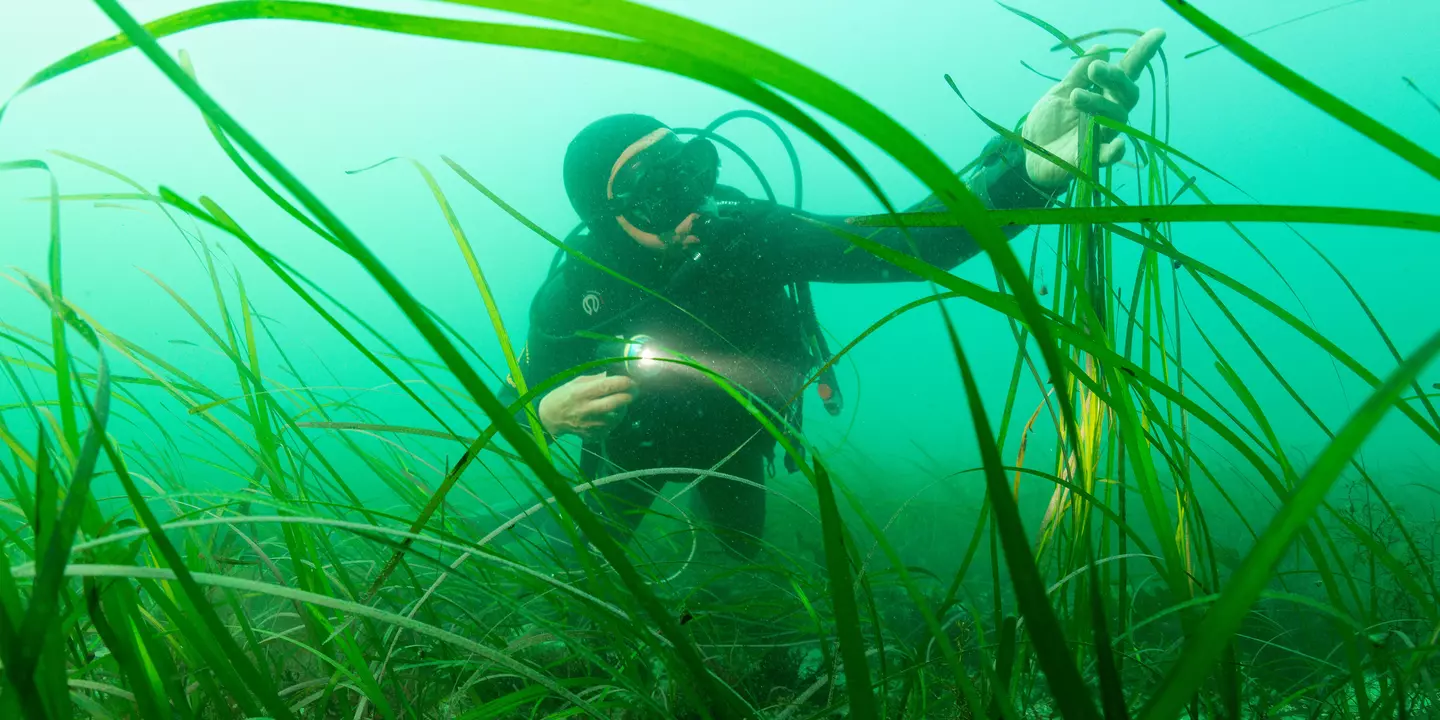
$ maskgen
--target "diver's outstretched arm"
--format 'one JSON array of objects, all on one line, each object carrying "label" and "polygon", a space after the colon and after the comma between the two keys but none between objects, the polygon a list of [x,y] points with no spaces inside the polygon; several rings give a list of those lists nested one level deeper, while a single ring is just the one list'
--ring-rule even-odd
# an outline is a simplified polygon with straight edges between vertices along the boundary
[{"label": "diver's outstretched arm", "polygon": [[[979,245],[964,227],[882,228],[866,228],[851,224],[851,216],[820,215],[753,200],[746,211],[748,218],[747,259],[753,264],[754,274],[780,283],[799,282],[868,283],[913,281],[919,279],[888,262],[855,247],[846,234],[856,234],[944,269],[948,270],[979,253]],[[988,209],[1045,208],[1063,188],[1045,188],[1030,181],[1025,170],[1025,152],[1019,143],[998,136],[987,145],[965,182]],[[906,209],[910,212],[938,212],[946,209],[942,202],[933,195]],[[1008,238],[1020,233],[1023,227],[1006,227]]]},{"label": "diver's outstretched arm", "polygon": [[[1040,98],[1026,118],[1021,137],[1046,153],[1032,152],[1016,142],[997,137],[986,147],[975,173],[966,179],[969,187],[989,209],[1046,207],[1070,183],[1070,173],[1047,158],[1046,154],[1076,165],[1086,116],[1101,116],[1125,124],[1141,93],[1135,82],[1162,46],[1166,33],[1157,29],[1140,36],[1118,63],[1109,63],[1109,49],[1098,44],[1080,57],[1067,75]],[[842,216],[820,216],[771,205],[757,204],[751,223],[754,269],[758,275],[780,282],[808,281],[846,283],[910,281],[918,278],[870,254],[857,250],[843,235],[861,230]],[[977,242],[963,227],[886,229],[865,234],[871,239],[947,270],[980,253]],[[1098,163],[1102,168],[1119,161],[1125,152],[1124,139],[1113,128],[1101,127]],[[908,209],[919,212],[945,210],[943,204],[933,196]],[[1008,227],[1006,233],[1012,238],[1024,228]]]}]

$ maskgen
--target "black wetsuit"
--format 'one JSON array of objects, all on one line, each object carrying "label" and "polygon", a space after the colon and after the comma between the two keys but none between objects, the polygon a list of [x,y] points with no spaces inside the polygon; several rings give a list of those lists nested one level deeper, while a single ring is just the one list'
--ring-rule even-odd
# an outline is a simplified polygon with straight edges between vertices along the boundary
[{"label": "black wetsuit", "polygon": [[[578,260],[568,259],[554,271],[533,300],[522,372],[531,388],[582,363],[616,355],[616,345],[580,335],[584,332],[613,337],[649,336],[666,349],[687,356],[733,380],[785,415],[816,360],[805,338],[805,318],[791,291],[797,283],[878,283],[916,280],[914,276],[854,246],[830,227],[859,233],[946,270],[978,253],[975,241],[961,228],[911,229],[909,240],[896,229],[873,230],[847,225],[843,216],[819,216],[744,197],[738,190],[721,186],[716,199],[742,201],[744,212],[725,238],[704,238],[694,249],[701,257],[678,270],[662,267],[657,257],[602,221],[575,242],[576,248],[605,266],[665,296],[673,306]],[[717,469],[763,484],[775,441],[749,413],[712,381],[693,370],[669,365],[640,381],[640,392],[603,446],[587,446],[587,452],[603,456],[610,466],[596,468],[597,474],[666,467]],[[764,489],[710,477],[697,486],[708,519],[725,528],[720,537],[731,550],[749,555],[765,523]],[[985,158],[968,182],[990,207],[1043,206],[1050,198],[1024,180],[1018,148],[996,141],[987,146]],[[619,537],[628,537],[664,481],[693,479],[693,474],[629,481],[590,493],[591,503],[615,524]],[[911,210],[939,210],[939,203],[931,197]]]}]

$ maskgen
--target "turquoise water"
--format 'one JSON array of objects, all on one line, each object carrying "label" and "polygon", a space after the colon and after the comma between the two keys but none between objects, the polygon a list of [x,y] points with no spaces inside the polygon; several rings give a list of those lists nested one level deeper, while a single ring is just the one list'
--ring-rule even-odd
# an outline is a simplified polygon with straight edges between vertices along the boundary
[{"label": "turquoise water", "polygon": [[[165,40],[166,48],[188,50],[206,87],[344,218],[421,300],[450,321],[497,364],[501,358],[470,278],[430,194],[414,172],[400,164],[355,177],[343,173],[395,155],[418,158],[436,170],[476,248],[508,324],[523,330],[528,302],[550,259],[552,248],[467,188],[437,160],[447,154],[548,230],[563,236],[573,219],[559,184],[559,162],[570,137],[592,119],[623,110],[650,113],[674,125],[699,125],[745,103],[684,78],[608,62],[331,27],[254,21],[204,29]],[[774,48],[827,74],[892,115],[958,168],[991,136],[947,90],[940,75],[950,72],[978,109],[1004,121],[1018,117],[1049,85],[1019,62],[1059,75],[1069,63],[1042,31],[992,4],[913,3],[901,14],[871,3],[748,3],[660,4]],[[1173,143],[1264,202],[1424,210],[1436,207],[1437,189],[1419,171],[1315,111],[1222,51],[1183,60],[1178,56],[1212,44],[1157,3],[1108,3],[1103,10],[1034,2],[1026,9],[1073,33],[1094,27],[1166,27],[1171,58]],[[385,332],[404,338],[406,326],[360,269],[280,213],[227,162],[193,107],[133,51],[83,69],[21,97],[4,117],[0,151],[6,159],[37,157],[57,148],[101,162],[144,183],[215,198],[256,237]],[[896,321],[857,348],[841,375],[851,395],[847,417],[809,422],[818,443],[849,438],[848,449],[884,464],[919,445],[947,463],[975,457],[962,393],[934,312],[920,312]],[[1262,48],[1423,146],[1435,146],[1440,121],[1399,78],[1440,88],[1440,50],[1419,30],[1440,20],[1432,3],[1375,0],[1340,9],[1258,36]],[[71,203],[64,212],[65,274],[71,296],[114,330],[189,367],[207,364],[206,352],[165,343],[202,340],[193,324],[139,269],[154,273],[186,298],[205,292],[208,280],[169,223],[149,215]],[[1440,254],[1428,236],[1400,231],[1306,228],[1304,232],[1341,266],[1404,351],[1434,328],[1432,275]],[[1247,227],[1294,287],[1321,331],[1378,372],[1390,360],[1344,289],[1286,229]],[[101,12],[85,2],[7,6],[0,87],[16,87],[43,65],[114,31]],[[282,321],[274,329],[302,365],[333,344],[331,333],[252,258],[231,249],[261,312]],[[1355,405],[1362,389],[1287,330],[1275,331],[1276,361],[1323,416],[1337,422]],[[4,263],[38,273],[45,267],[47,212],[43,204],[16,201],[45,192],[39,175],[4,176]],[[815,288],[820,317],[835,338],[849,339],[889,310],[926,292],[921,284]],[[823,212],[868,212],[880,209],[860,183],[809,139],[795,137],[807,176],[807,208]],[[1181,246],[1297,310],[1281,283],[1224,229],[1197,224],[1176,238]],[[991,313],[957,305],[956,313],[977,353],[978,371],[1002,397],[1013,355],[1009,328]],[[1435,465],[1437,451],[1400,423],[1390,423],[1366,448],[1373,470],[1415,471]],[[1205,10],[1238,30],[1263,27],[1318,8],[1313,2],[1215,3]],[[1254,388],[1298,452],[1315,452],[1323,438],[1272,381]],[[924,191],[900,169],[842,129],[840,135],[897,202],[920,198]],[[728,131],[772,176],[784,200],[789,166],[765,129],[741,123]],[[71,163],[52,159],[64,193],[116,191],[117,183]],[[11,286],[4,289],[7,320],[35,329],[44,317]],[[369,385],[378,377],[356,356],[329,358],[348,384]],[[482,17],[463,8],[393,3],[375,7]],[[723,179],[759,193],[741,163],[728,159]],[[957,272],[989,284],[989,263],[977,258]],[[1243,368],[1259,371],[1233,335],[1221,335]],[[147,17],[185,8],[184,3],[154,3],[135,9]],[[1244,199],[1212,179],[1203,185],[1219,201]],[[1016,253],[1027,258],[1030,240],[1022,235]]]},{"label": "turquoise water", "polygon": [[[472,282],[430,193],[412,170],[396,164],[355,177],[344,173],[395,155],[420,159],[436,171],[475,247],[511,332],[522,334],[529,300],[551,257],[551,247],[469,189],[437,160],[447,154],[552,233],[563,235],[574,221],[559,183],[559,163],[570,137],[592,119],[623,110],[650,113],[674,125],[698,125],[746,103],[683,78],[608,62],[331,27],[254,21],[202,29],[163,41],[167,49],[188,51],[205,86],[345,219],[418,298],[448,319],[497,366],[503,360]],[[1069,63],[1042,31],[998,6],[916,2],[903,14],[869,3],[664,3],[660,5],[758,41],[826,73],[892,115],[957,167],[968,161],[991,135],[949,92],[940,76],[949,72],[980,110],[1000,119],[1017,118],[1049,85],[1019,63],[1059,75]],[[45,153],[55,148],[93,159],[144,183],[215,198],[256,238],[387,334],[421,348],[391,305],[355,265],[279,212],[228,163],[194,108],[139,55],[131,51],[73,73],[19,98],[5,115],[0,146],[4,158],[49,157],[64,193],[123,191],[115,181]],[[1067,3],[1035,3],[1026,9],[1073,33],[1093,27],[1164,27],[1170,32],[1173,143],[1266,203],[1359,206],[1425,211],[1440,199],[1433,181],[1218,50],[1184,61],[1180,55],[1212,44],[1155,2],[1086,9]],[[819,445],[903,476],[917,445],[947,466],[976,464],[966,405],[935,312],[916,312],[895,321],[857,348],[839,371],[850,400],[845,417],[831,420],[812,401],[810,431]],[[174,343],[205,341],[189,318],[143,272],[153,273],[186,298],[204,297],[210,282],[173,228],[159,216],[70,202],[62,218],[67,294],[107,326],[198,375],[234,387],[233,375],[209,351]],[[1423,146],[1440,140],[1440,118],[1399,79],[1440,88],[1440,51],[1420,29],[1440,22],[1432,3],[1377,0],[1339,9],[1259,36],[1260,47]],[[1346,272],[1404,353],[1435,327],[1433,276],[1440,250],[1424,233],[1310,226],[1303,231]],[[1246,227],[1293,287],[1319,330],[1378,373],[1392,362],[1367,321],[1332,274],[1283,226]],[[44,65],[114,30],[99,10],[81,1],[7,6],[0,86],[15,87]],[[1363,388],[1293,333],[1253,313],[1279,367],[1324,418],[1338,423],[1360,399]],[[249,282],[248,292],[302,369],[337,346],[338,338],[241,248],[221,243]],[[46,205],[23,200],[46,191],[39,174],[2,176],[4,264],[42,274],[48,237]],[[832,336],[847,340],[892,309],[927,292],[921,284],[816,287],[819,315]],[[1177,235],[1179,245],[1296,311],[1301,309],[1276,276],[1221,227],[1195,224]],[[806,172],[808,210],[870,213],[880,208],[859,182],[809,139],[792,132]],[[955,304],[980,376],[1002,402],[1014,353],[1008,325],[993,313]],[[1365,448],[1371,471],[1407,475],[1436,467],[1437,448],[1393,418]],[[1252,388],[1282,431],[1284,444],[1302,454],[1316,452],[1325,438],[1271,379]],[[1205,9],[1235,29],[1258,28],[1316,9],[1312,2],[1216,3]],[[898,203],[920,198],[921,186],[867,144],[840,128],[839,135]],[[727,131],[768,171],[784,200],[789,167],[767,130],[742,123]],[[45,327],[41,308],[8,283],[3,292],[6,321],[37,332]],[[372,386],[384,380],[352,351],[325,357],[344,385]],[[1216,340],[1246,372],[1264,373],[1234,334],[1217,328]],[[743,165],[729,157],[722,179],[759,194]],[[959,268],[960,276],[989,285],[992,269],[982,257]],[[464,9],[394,3],[376,7],[490,18]],[[1203,186],[1220,202],[1245,198],[1209,178]],[[1224,321],[1204,302],[1193,311],[1210,328]],[[146,17],[185,8],[184,3],[151,3]],[[1022,235],[1015,251],[1027,258],[1032,240]]]},{"label": "turquoise water", "polygon": [[[446,221],[421,177],[405,162],[347,175],[390,157],[414,158],[435,173],[475,251],[512,337],[524,337],[530,301],[554,249],[460,180],[439,158],[446,155],[551,233],[563,237],[576,221],[561,188],[560,161],[571,137],[593,119],[617,112],[649,113],[674,126],[699,126],[747,102],[683,77],[604,61],[310,24],[250,21],[192,31],[161,41],[169,51],[187,50],[203,86],[348,223],[419,300],[454,326],[497,369],[504,361],[495,333]],[[976,108],[1006,125],[1019,118],[1051,84],[1020,64],[1060,76],[1072,61],[1045,32],[991,2],[651,2],[770,47],[829,76],[888,113],[957,169],[973,158],[992,134],[949,92],[942,75],[949,73]],[[53,168],[62,194],[130,192],[116,180],[50,153],[59,149],[112,167],[146,186],[215,199],[254,237],[415,357],[434,360],[426,346],[360,266],[279,211],[225,158],[195,107],[136,52],[129,50],[18,96],[0,120],[0,160],[42,158]],[[1434,213],[1440,206],[1440,183],[1317,110],[1222,50],[1182,58],[1212,43],[1159,2],[1034,0],[1023,7],[1072,35],[1115,26],[1168,31],[1170,142],[1235,185],[1201,174],[1201,186],[1216,202],[1363,207]],[[855,348],[838,367],[849,406],[833,419],[810,397],[806,436],[854,491],[888,513],[918,493],[921,504],[898,517],[909,552],[949,564],[957,553],[932,546],[968,537],[983,488],[979,475],[945,476],[980,464],[971,415],[939,315],[929,306],[893,321]],[[145,203],[74,200],[62,205],[64,294],[96,322],[172,363],[223,395],[239,395],[234,369],[156,279],[190,301],[211,324],[219,319],[206,267],[171,222]],[[1288,66],[1430,151],[1440,153],[1440,114],[1401,80],[1440,96],[1440,4],[1423,0],[1366,0],[1257,35],[1253,42]],[[1279,223],[1243,226],[1274,269],[1218,223],[1179,226],[1175,244],[1299,315],[1377,375],[1387,375],[1395,361],[1344,286],[1297,234]],[[224,277],[242,275],[249,298],[303,379],[338,396],[364,391],[362,404],[388,424],[428,428],[434,424],[239,244],[209,229]],[[1432,233],[1337,226],[1301,226],[1298,230],[1341,268],[1404,355],[1440,328],[1435,276],[1440,250]],[[98,8],[78,0],[0,5],[0,88],[14,88],[55,59],[116,31]],[[1370,387],[1267,314],[1228,293],[1241,323],[1319,418],[1336,428],[1364,401]],[[1187,310],[1256,396],[1293,463],[1303,469],[1328,440],[1199,289],[1181,282]],[[1427,516],[1440,447],[1393,412],[1366,443],[1358,457],[1394,501]],[[9,278],[45,275],[50,226],[43,174],[0,173],[0,264]],[[948,303],[972,359],[993,422],[1008,395],[1016,342],[1004,317],[970,303]],[[840,346],[900,305],[931,293],[924,283],[814,288],[820,321]],[[828,213],[877,213],[882,207],[857,178],[814,141],[791,129],[805,172],[805,209]],[[175,457],[188,488],[237,488],[244,484],[233,460],[210,449],[191,414],[158,398],[152,408],[191,457]],[[921,199],[926,189],[900,166],[851,131],[821,116],[899,206]],[[1193,441],[1252,522],[1264,524],[1272,502],[1205,430]],[[1322,8],[1316,1],[1207,2],[1202,9],[1242,34]],[[738,122],[724,132],[756,158],[785,202],[789,197],[790,167],[777,142],[759,125]],[[49,316],[19,281],[0,283],[0,323],[48,339]],[[1186,367],[1234,408],[1202,339],[1185,325]],[[395,496],[355,458],[339,458],[348,483],[365,500],[392,507]],[[1023,261],[1039,242],[1037,288],[1054,286],[1054,232],[1012,241]],[[16,386],[0,381],[0,405],[12,434],[28,443],[35,433]],[[363,7],[475,19],[515,18],[441,3],[392,2]],[[501,470],[498,477],[472,471],[464,485],[483,501],[503,501],[514,480]],[[1029,380],[1020,383],[1009,433],[1018,434],[1043,395]],[[1117,239],[1115,289],[1128,300],[1138,250]],[[1039,466],[1054,469],[1055,429],[1042,420],[1029,446]],[[52,397],[53,378],[11,362],[31,397]],[[958,276],[993,288],[995,271],[983,255],[956,269]],[[1020,497],[1028,520],[1037,522],[1051,490],[1028,484]],[[727,155],[720,180],[759,194],[743,164]],[[156,0],[131,6],[145,20],[184,9],[188,4]],[[418,439],[412,445],[437,468],[459,452]],[[1131,124],[1147,128],[1153,92],[1148,80]],[[144,444],[150,430],[122,423],[111,430],[126,442]],[[810,503],[810,485],[792,475],[775,486]],[[1120,167],[1113,183],[1122,195],[1136,186],[1133,168]],[[267,370],[283,384],[293,381],[267,351]],[[1440,382],[1440,364],[1419,376],[1426,389]],[[24,358],[14,342],[0,341],[0,357]],[[135,369],[113,354],[116,374],[134,375]],[[101,496],[119,487],[101,479]]]}]

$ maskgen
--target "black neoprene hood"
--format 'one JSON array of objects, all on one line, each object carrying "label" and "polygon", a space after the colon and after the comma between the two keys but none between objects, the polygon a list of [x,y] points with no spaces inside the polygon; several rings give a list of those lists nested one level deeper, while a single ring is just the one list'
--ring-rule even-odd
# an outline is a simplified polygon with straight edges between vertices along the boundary
[{"label": "black neoprene hood", "polygon": [[656,130],[667,126],[653,117],[637,114],[620,114],[602,118],[585,127],[570,143],[564,159],[564,185],[570,203],[582,221],[594,227],[594,221],[603,215],[606,204],[606,189],[613,164],[630,145]]}]

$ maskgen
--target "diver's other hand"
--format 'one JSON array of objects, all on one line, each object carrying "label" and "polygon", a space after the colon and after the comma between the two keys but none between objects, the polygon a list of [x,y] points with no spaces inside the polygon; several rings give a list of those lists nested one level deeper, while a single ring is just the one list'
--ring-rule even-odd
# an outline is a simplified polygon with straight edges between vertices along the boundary
[{"label": "diver's other hand", "polygon": [[[1140,91],[1135,82],[1160,48],[1166,37],[1164,30],[1154,28],[1137,39],[1118,63],[1108,62],[1110,51],[1105,45],[1096,45],[1077,61],[1065,78],[1045,94],[1032,109],[1021,132],[1024,138],[1072,165],[1078,164],[1082,114],[1104,116],[1125,124],[1129,113],[1138,103]],[[1070,181],[1070,173],[1038,153],[1026,151],[1026,168],[1031,180],[1039,186],[1055,187]],[[1100,127],[1099,165],[1103,168],[1119,161],[1125,153],[1124,138],[1112,129]]]},{"label": "diver's other hand", "polygon": [[635,383],[630,377],[601,374],[579,376],[560,386],[542,399],[538,411],[541,422],[549,433],[556,436],[574,434],[587,441],[603,439],[622,420],[624,409],[635,399]]}]

